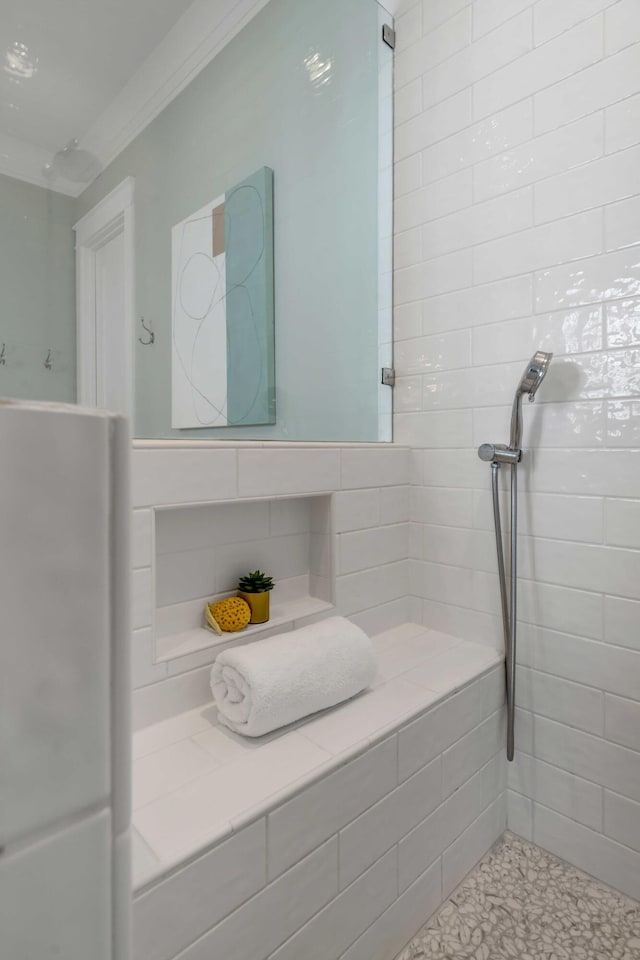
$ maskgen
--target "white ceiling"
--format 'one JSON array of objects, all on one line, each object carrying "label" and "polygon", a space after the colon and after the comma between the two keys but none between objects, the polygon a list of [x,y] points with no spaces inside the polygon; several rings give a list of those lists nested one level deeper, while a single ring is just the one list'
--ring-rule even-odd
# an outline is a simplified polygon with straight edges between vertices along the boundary
[{"label": "white ceiling", "polygon": [[59,177],[53,182],[42,174],[45,164],[72,139],[80,140],[80,146],[92,150],[102,164],[109,162],[268,0],[0,0],[0,172],[77,196],[86,185],[68,182]]},{"label": "white ceiling", "polygon": [[[54,154],[73,137],[81,138],[190,4],[192,0],[2,0],[0,7],[0,52],[3,68],[0,72],[0,133]],[[26,60],[36,68],[32,77],[17,77],[8,72],[15,42],[27,46]]]},{"label": "white ceiling", "polygon": [[[0,48],[3,68],[0,72],[0,130],[5,134],[54,153],[73,137],[80,138],[103,111],[187,8],[192,0],[2,0],[0,7]],[[36,68],[32,78],[19,78],[7,72],[7,54],[16,42],[24,44],[28,49],[25,59],[32,62]]]}]

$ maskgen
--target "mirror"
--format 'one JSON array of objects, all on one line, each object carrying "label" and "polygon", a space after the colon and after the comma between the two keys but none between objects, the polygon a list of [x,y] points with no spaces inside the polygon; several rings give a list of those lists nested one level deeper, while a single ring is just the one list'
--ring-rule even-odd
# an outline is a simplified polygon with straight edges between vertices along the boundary
[{"label": "mirror", "polygon": [[391,388],[381,383],[381,367],[391,366],[392,208],[392,50],[382,41],[382,27],[392,19],[375,0],[257,0],[250,11],[234,2],[149,0],[88,1],[81,22],[70,0],[52,6],[41,0],[8,0],[0,16],[7,43],[0,80],[0,276],[4,307],[0,327],[0,395],[92,403],[131,412],[137,438],[368,441],[391,440]]}]

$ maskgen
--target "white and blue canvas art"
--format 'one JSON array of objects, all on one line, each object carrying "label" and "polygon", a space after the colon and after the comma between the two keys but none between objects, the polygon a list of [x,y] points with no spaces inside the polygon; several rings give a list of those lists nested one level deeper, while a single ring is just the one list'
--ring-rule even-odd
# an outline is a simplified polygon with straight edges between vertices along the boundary
[{"label": "white and blue canvas art", "polygon": [[172,426],[179,429],[269,424],[275,423],[274,289],[273,254],[273,171],[265,167],[172,227]]}]

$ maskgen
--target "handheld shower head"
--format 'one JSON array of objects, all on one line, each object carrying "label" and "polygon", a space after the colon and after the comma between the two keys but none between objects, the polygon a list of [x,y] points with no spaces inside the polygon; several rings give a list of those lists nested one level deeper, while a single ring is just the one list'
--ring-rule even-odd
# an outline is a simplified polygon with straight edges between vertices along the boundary
[{"label": "handheld shower head", "polygon": [[527,366],[519,384],[517,392],[522,394],[527,393],[529,401],[533,402],[536,393],[547,372],[553,354],[548,352],[537,351]]},{"label": "handheld shower head", "polygon": [[[485,443],[480,446],[478,452],[480,459],[492,465],[492,494],[504,636],[507,674],[507,759],[512,761],[514,754],[516,664],[517,588],[517,556],[518,534],[517,511],[517,468],[522,456],[521,444],[522,426],[522,396],[527,393],[530,403],[534,400],[537,391],[545,376],[552,358],[552,353],[537,351],[527,365],[516,390],[513,402],[509,445]],[[508,596],[501,523],[499,471],[502,464],[510,465],[511,495],[511,526],[510,531],[511,563],[510,599]]]},{"label": "handheld shower head", "polygon": [[509,446],[512,451],[520,449],[522,427],[521,406],[522,396],[527,393],[529,402],[533,402],[537,391],[545,376],[552,358],[553,354],[548,352],[537,351],[527,365],[516,392],[513,403]]}]

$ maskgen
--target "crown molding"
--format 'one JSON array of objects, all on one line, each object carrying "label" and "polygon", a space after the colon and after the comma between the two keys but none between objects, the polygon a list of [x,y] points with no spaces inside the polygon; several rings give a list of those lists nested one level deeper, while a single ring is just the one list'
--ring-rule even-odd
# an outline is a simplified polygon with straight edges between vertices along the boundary
[{"label": "crown molding", "polygon": [[80,146],[97,156],[103,167],[109,164],[211,61],[270,0],[195,0],[166,36],[153,51],[104,112],[80,141]]}]

